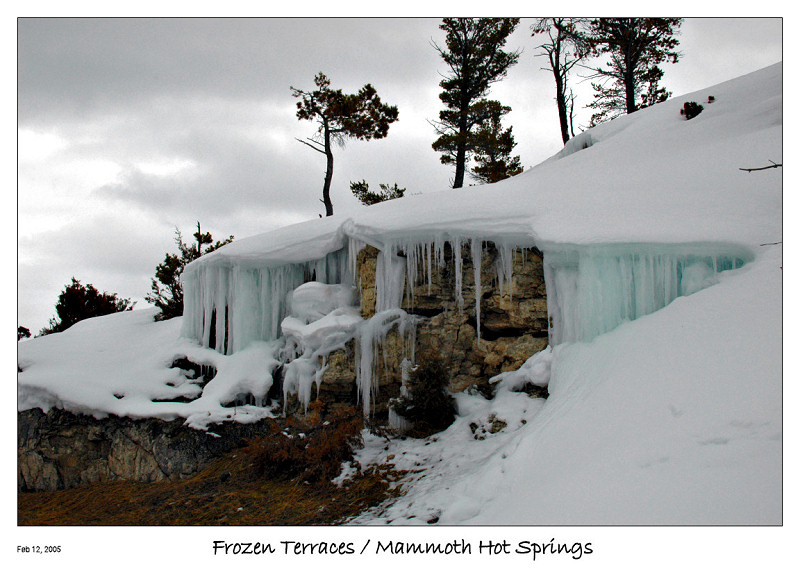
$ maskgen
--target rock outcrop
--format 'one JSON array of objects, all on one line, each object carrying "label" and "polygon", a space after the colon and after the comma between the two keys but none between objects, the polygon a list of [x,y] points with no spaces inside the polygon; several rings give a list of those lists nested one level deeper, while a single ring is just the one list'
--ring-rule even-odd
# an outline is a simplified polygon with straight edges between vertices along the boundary
[{"label": "rock outcrop", "polygon": [[[450,246],[445,244],[444,263],[439,269],[431,270],[429,281],[427,272],[419,265],[412,291],[406,290],[401,307],[409,313],[422,317],[412,338],[416,362],[424,364],[426,359],[437,357],[442,359],[450,373],[449,382],[451,391],[458,392],[472,387],[485,391],[489,390],[488,379],[500,373],[518,369],[528,358],[548,345],[548,319],[546,295],[541,253],[535,249],[521,249],[516,251],[511,262],[511,282],[503,282],[497,277],[498,251],[492,243],[485,243],[481,254],[480,321],[478,325],[474,268],[468,244],[464,244],[461,253],[461,297],[457,296],[455,259]],[[397,395],[401,381],[401,361],[409,355],[407,341],[393,330],[384,339],[376,356],[378,397],[374,404],[374,413],[385,412],[388,399]],[[356,351],[351,344],[348,348],[329,357],[320,392],[321,396],[340,401],[354,394],[356,377]],[[357,265],[362,317],[369,318],[375,315],[377,294],[376,277],[378,250],[368,245],[359,252]]]},{"label": "rock outcrop", "polygon": [[265,434],[268,430],[265,423],[246,424],[226,423],[216,425],[213,432],[200,431],[184,426],[182,420],[135,419],[112,416],[101,419],[76,414],[53,408],[47,413],[34,409],[18,413],[18,489],[24,491],[37,491],[65,489],[102,481],[127,480],[147,482],[182,478],[197,472],[212,459],[230,450],[243,445],[245,440]]}]

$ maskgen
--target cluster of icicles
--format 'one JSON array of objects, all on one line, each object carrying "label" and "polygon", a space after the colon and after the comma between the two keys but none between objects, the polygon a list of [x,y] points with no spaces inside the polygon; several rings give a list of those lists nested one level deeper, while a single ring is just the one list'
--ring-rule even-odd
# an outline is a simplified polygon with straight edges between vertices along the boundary
[{"label": "cluster of icicles", "polygon": [[[740,267],[752,257],[749,251],[728,245],[569,245],[538,246],[542,252],[549,313],[551,346],[565,342],[588,341],[628,320],[633,320],[660,309],[678,297],[690,294],[717,282],[719,272]],[[474,272],[475,319],[480,342],[482,255],[486,240],[473,237],[441,235],[433,238],[395,240],[381,244],[376,266],[376,315],[368,320],[348,321],[338,341],[312,346],[296,341],[285,361],[284,393],[295,393],[305,406],[311,398],[311,385],[320,386],[327,356],[353,338],[355,342],[358,391],[366,415],[370,412],[378,384],[379,359],[376,355],[388,332],[396,328],[405,340],[407,360],[414,361],[415,329],[420,318],[409,314],[401,308],[405,296],[407,306],[414,307],[413,288],[426,283],[430,292],[434,271],[442,271],[447,261],[452,262],[456,304],[463,310],[463,253],[470,254]],[[190,263],[183,275],[185,307],[182,334],[222,353],[233,354],[256,341],[271,342],[283,340],[282,324],[289,314],[287,296],[308,281],[354,288],[357,283],[357,256],[365,243],[350,238],[347,247],[314,261],[276,266],[260,266],[254,261],[234,263],[227,260]],[[533,243],[494,243],[497,253],[492,272],[502,293],[513,294],[513,266]]]}]

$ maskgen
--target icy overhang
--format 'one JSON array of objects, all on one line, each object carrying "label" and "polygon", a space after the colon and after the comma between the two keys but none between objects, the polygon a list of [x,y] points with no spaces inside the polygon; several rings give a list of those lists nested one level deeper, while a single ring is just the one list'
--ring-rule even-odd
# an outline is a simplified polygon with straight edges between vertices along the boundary
[{"label": "icy overhang", "polygon": [[625,321],[632,321],[663,308],[679,297],[692,294],[717,283],[722,272],[740,268],[755,257],[747,247],[730,243],[692,243],[674,244],[630,243],[581,246],[560,244],[543,245],[551,344],[589,340],[618,326]]}]

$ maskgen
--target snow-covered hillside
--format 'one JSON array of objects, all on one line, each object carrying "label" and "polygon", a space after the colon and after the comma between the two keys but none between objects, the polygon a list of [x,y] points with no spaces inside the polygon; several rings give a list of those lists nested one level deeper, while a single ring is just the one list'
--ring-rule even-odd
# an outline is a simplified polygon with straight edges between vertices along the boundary
[{"label": "snow-covered hillside", "polygon": [[[221,420],[256,420],[270,412],[259,406],[224,407],[237,393],[266,394],[277,355],[273,340],[289,316],[296,337],[311,337],[310,320],[279,303],[303,281],[303,267],[312,266],[321,281],[343,282],[356,243],[368,243],[385,252],[431,250],[443,242],[472,242],[475,255],[484,239],[506,248],[538,246],[549,270],[548,301],[556,326],[550,349],[535,356],[520,372],[498,377],[496,398],[460,393],[458,421],[432,441],[368,439],[358,458],[364,463],[391,461],[398,469],[418,469],[404,496],[388,507],[363,514],[358,523],[529,524],[779,524],[782,519],[782,224],[782,172],[779,167],[750,173],[740,170],[782,162],[782,64],[776,66],[657,105],[582,133],[556,156],[514,178],[490,186],[432,192],[371,206],[355,217],[318,219],[233,243],[193,263],[186,271],[187,310],[182,321],[152,322],[152,311],[137,311],[83,321],[65,332],[19,343],[19,409],[58,406],[85,413],[186,418],[196,428]],[[218,375],[202,389],[168,364],[180,356],[218,367]],[[206,347],[212,309],[231,314],[228,356]],[[511,390],[511,383],[526,380],[550,384],[547,402]],[[336,301],[318,321],[335,312],[346,321],[330,328],[337,333],[358,325],[357,318]],[[705,111],[688,122],[679,112],[686,100],[702,103]],[[313,369],[293,385],[299,395],[309,390]],[[156,402],[199,394],[192,402]],[[493,422],[506,425],[493,433]]]}]

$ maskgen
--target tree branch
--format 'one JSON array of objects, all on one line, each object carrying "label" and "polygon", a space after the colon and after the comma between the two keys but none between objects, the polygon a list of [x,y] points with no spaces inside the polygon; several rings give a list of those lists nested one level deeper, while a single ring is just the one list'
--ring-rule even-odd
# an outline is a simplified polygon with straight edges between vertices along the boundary
[{"label": "tree branch", "polygon": [[[312,145],[312,144],[303,140],[296,138],[296,140],[306,145],[314,150],[323,154],[324,155],[326,155],[325,151]],[[310,141],[318,144],[320,144],[319,143],[312,140]]]},{"label": "tree branch", "polygon": [[764,170],[774,168],[782,167],[782,164],[777,164],[771,160],[769,160],[772,165],[756,168],[738,168],[742,171],[750,172]]}]

